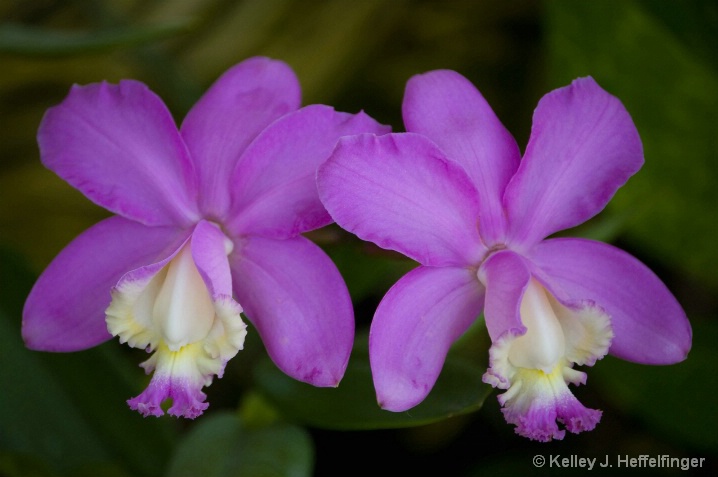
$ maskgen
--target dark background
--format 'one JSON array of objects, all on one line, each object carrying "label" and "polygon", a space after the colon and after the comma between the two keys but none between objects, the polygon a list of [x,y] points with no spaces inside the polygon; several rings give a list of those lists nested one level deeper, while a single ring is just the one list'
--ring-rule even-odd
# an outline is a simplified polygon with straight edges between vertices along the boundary
[{"label": "dark background", "polygon": [[[718,248],[715,240],[718,211],[718,7],[714,1],[476,1],[368,0],[346,1],[263,0],[101,0],[35,1],[5,0],[0,11],[0,476],[234,476],[450,475],[455,476],[584,474],[586,469],[535,468],[534,455],[611,459],[641,455],[707,458],[701,469],[620,469],[627,475],[718,475],[717,351],[718,335]],[[197,421],[141,419],[123,403],[144,387],[146,378],[137,366],[144,354],[111,341],[95,349],[64,355],[26,351],[19,336],[21,305],[36,276],[73,237],[108,214],[40,165],[35,136],[43,112],[63,99],[72,84],[132,78],[145,82],[166,101],[178,122],[207,87],[228,67],[255,54],[283,60],[295,69],[303,87],[303,104],[322,103],[350,113],[361,109],[397,131],[403,130],[400,112],[404,86],[409,76],[437,68],[452,68],[472,80],[523,148],[529,138],[532,110],[542,95],[580,76],[592,75],[604,88],[621,99],[633,117],[644,144],[646,163],[598,217],[570,233],[613,243],[640,258],[662,278],[684,306],[694,329],[694,346],[686,362],[666,367],[639,366],[608,357],[588,371],[588,384],[573,391],[585,405],[605,411],[597,430],[546,445],[517,437],[503,419],[493,391],[479,410],[400,429],[364,430],[318,426],[264,397],[255,380],[256,364],[264,359],[261,342],[249,336],[243,353],[230,363],[226,376],[207,389],[211,409]],[[336,261],[353,294],[359,336],[366,331],[377,303],[392,283],[413,265],[406,260],[371,247],[332,226],[311,235]],[[475,346],[471,353],[480,377],[487,347]],[[346,401],[346,409],[367,404],[357,396]],[[306,394],[298,393],[297,404],[312,407]]]}]

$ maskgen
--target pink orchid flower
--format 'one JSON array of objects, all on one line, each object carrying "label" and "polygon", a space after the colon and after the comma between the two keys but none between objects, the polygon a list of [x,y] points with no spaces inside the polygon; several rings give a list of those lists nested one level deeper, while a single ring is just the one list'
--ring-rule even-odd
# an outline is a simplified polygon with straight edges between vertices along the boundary
[{"label": "pink orchid flower", "polygon": [[187,115],[179,130],[163,101],[140,82],[125,80],[116,85],[104,83],[73,87],[64,102],[46,111],[37,135],[43,164],[99,205],[116,214],[88,229],[69,244],[42,273],[26,301],[23,318],[23,336],[28,348],[65,353],[92,347],[117,335],[122,343],[154,353],[142,366],[153,375],[147,389],[127,403],[146,416],[163,414],[162,403],[171,398],[170,414],[194,419],[208,407],[202,388],[221,376],[226,363],[242,349],[247,328],[240,315],[243,311],[259,333],[272,360],[289,376],[316,386],[336,386],[344,375],[354,336],[354,319],[349,293],[336,267],[321,249],[300,234],[332,223],[316,194],[315,169],[330,154],[339,137],[359,133],[381,133],[389,130],[364,114],[341,113],[321,104],[300,108],[300,87],[294,72],[282,62],[256,56],[236,65],[219,78]]},{"label": "pink orchid flower", "polygon": [[403,103],[403,117],[407,132],[378,136],[367,134],[343,139],[318,173],[319,196],[339,226],[381,247],[399,251],[421,265],[401,278],[380,302],[371,325],[369,347],[374,384],[381,408],[402,412],[422,402],[434,385],[450,347],[483,312],[492,344],[485,382],[506,391],[498,397],[506,420],[515,426],[518,434],[540,441],[563,438],[566,430],[576,433],[593,429],[600,419],[601,411],[584,408],[567,386],[586,383],[586,374],[573,365],[590,366],[607,354],[643,364],[667,364],[684,360],[691,346],[691,329],[683,309],[661,280],[636,258],[608,244],[580,238],[548,238],[551,234],[583,223],[600,212],[615,193],[643,164],[642,144],[632,120],[620,101],[600,88],[592,78],[582,78],[543,97],[534,113],[532,134],[523,158],[514,139],[505,129],[478,90],[467,79],[453,71],[439,70],[416,76],[408,82]]}]

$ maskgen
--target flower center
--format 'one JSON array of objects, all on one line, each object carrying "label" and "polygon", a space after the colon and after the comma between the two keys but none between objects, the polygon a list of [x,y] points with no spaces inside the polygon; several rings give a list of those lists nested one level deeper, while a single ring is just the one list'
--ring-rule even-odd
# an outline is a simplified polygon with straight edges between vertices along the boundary
[{"label": "flower center", "polygon": [[156,328],[162,335],[165,343],[171,351],[176,351],[186,345],[200,340],[206,337],[213,324],[215,313],[214,304],[203,281],[192,257],[189,241],[163,270],[154,279],[158,284],[151,315]]},{"label": "flower center", "polygon": [[565,337],[560,323],[543,287],[536,280],[531,279],[524,293],[520,306],[520,313],[522,322],[527,329],[525,334],[516,338],[512,343],[508,358],[513,366],[521,368],[542,370],[545,374],[550,374],[555,368],[560,359],[565,356]]}]

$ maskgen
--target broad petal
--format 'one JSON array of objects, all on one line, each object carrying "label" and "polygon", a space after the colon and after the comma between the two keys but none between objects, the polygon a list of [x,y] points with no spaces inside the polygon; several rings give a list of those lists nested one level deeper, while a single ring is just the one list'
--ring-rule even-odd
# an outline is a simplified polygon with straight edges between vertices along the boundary
[{"label": "broad petal", "polygon": [[400,279],[387,293],[378,307],[371,326],[369,347],[371,367],[379,405],[384,409],[397,412],[406,410],[415,406],[425,398],[433,387],[439,375],[450,347],[469,327],[481,313],[483,302],[483,288],[472,271],[464,268],[445,267],[441,268],[418,267]]},{"label": "broad petal", "polygon": [[504,200],[508,213],[511,231],[509,241],[515,246],[527,248],[553,233],[582,223],[600,212],[615,193],[643,164],[642,144],[632,119],[619,100],[600,88],[591,77],[576,79],[570,86],[555,90],[542,98],[534,114],[531,137],[519,169],[507,187]]},{"label": "broad petal", "polygon": [[318,175],[319,196],[333,219],[343,228],[386,249],[396,250],[426,266],[462,266],[479,263],[485,250],[478,233],[478,223],[480,212],[476,191],[465,172],[459,165],[446,159],[436,145],[423,136],[411,133],[385,135],[378,137],[367,134],[341,139],[330,159],[319,168]]},{"label": "broad petal", "polygon": [[590,240],[565,238],[548,240],[541,243],[531,252],[531,258],[551,282],[564,291],[569,298],[592,300],[610,315],[614,336],[609,353],[622,359],[645,364],[669,364],[682,361],[690,350],[692,333],[690,325],[683,309],[662,281],[640,261],[623,251],[607,244]]},{"label": "broad petal", "polygon": [[389,128],[379,124],[364,113],[352,114],[336,112],[328,106],[312,105],[286,115],[264,130],[248,148],[236,168],[232,180],[232,192],[233,202],[228,227],[235,234],[255,234],[273,238],[286,238],[327,225],[332,221],[317,196],[316,175],[317,167],[328,158],[340,137],[362,133],[372,133],[381,134],[389,132]]},{"label": "broad petal", "polygon": [[118,217],[112,217],[93,226],[73,240],[51,263],[41,275],[28,296],[23,313],[23,337],[28,347],[36,350],[64,352],[89,348],[110,339],[105,320],[105,311],[111,300],[110,290],[126,272],[156,261],[160,257],[177,247],[186,234],[179,229],[168,227],[149,227]]},{"label": "broad petal", "polygon": [[283,115],[298,108],[301,100],[300,86],[294,73],[288,65],[282,62],[262,57],[254,57],[242,62],[226,71],[209,89],[187,115],[181,127],[181,133],[190,151],[199,180],[200,194],[200,206],[204,216],[223,218],[229,206],[230,178],[237,162],[249,143],[268,125]]},{"label": "broad petal", "polygon": [[284,373],[298,380],[320,387],[337,386],[344,374],[352,347],[354,334],[354,321],[352,304],[345,283],[332,261],[318,246],[302,236],[280,240],[255,237],[246,238],[230,257],[235,294],[247,317],[257,329],[271,358]]},{"label": "broad petal", "polygon": [[162,101],[143,84],[132,80],[125,80],[116,85],[103,83],[80,86],[74,85],[64,102],[47,111],[39,127],[38,138],[42,163],[99,205],[122,216],[149,225],[189,225],[198,215],[196,203],[197,190],[191,162],[171,115]]},{"label": "broad petal", "polygon": [[504,189],[520,164],[520,151],[514,139],[501,123],[476,87],[462,75],[450,70],[438,70],[415,76],[408,81],[403,102],[403,118],[407,131],[423,134],[433,140],[444,152],[448,158],[461,164],[465,169],[479,193],[481,214],[480,233],[486,243],[495,243],[503,239],[506,226],[502,200]]}]

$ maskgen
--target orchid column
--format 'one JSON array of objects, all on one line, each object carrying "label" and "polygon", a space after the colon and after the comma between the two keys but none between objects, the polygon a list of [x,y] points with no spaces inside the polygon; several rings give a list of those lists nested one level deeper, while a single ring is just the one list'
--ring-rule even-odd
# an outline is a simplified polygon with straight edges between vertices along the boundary
[{"label": "orchid column", "polygon": [[68,352],[92,347],[113,337],[154,354],[142,366],[153,376],[148,388],[128,404],[145,415],[163,415],[162,402],[171,398],[170,414],[193,418],[208,408],[202,389],[223,373],[226,362],[242,349],[246,332],[240,313],[244,313],[260,333],[271,359],[288,375],[316,386],[336,386],[343,377],[353,342],[354,325],[351,301],[339,271],[321,249],[300,234],[332,222],[318,198],[314,179],[316,168],[329,155],[340,136],[361,133],[380,134],[389,130],[364,114],[345,114],[319,104],[300,108],[300,86],[292,70],[282,62],[256,57],[236,65],[219,78],[186,116],[179,131],[164,103],[141,82],[127,80],[115,85],[105,83],[74,87],[63,103],[47,111],[38,131],[42,163],[99,205],[116,214],[85,231],[66,247],[45,270],[30,293],[24,309],[23,336],[28,347],[38,350]]},{"label": "orchid column", "polygon": [[371,366],[379,405],[386,410],[404,411],[422,402],[434,385],[450,347],[483,312],[492,343],[489,368],[483,381],[507,391],[499,396],[505,416],[519,434],[540,441],[563,438],[566,429],[574,433],[594,429],[602,413],[581,406],[566,384],[584,384],[587,376],[573,365],[592,365],[608,353],[641,364],[668,364],[684,360],[691,346],[691,328],[680,305],[656,275],[636,259],[611,245],[584,239],[546,237],[582,223],[600,212],[615,193],[643,164],[642,144],[631,118],[619,100],[602,90],[592,78],[582,78],[543,97],[535,111],[531,138],[522,159],[514,138],[507,132],[477,89],[457,72],[441,70],[415,76],[408,82],[402,107],[407,132],[380,136],[368,134],[341,140],[330,159],[319,168],[318,177],[319,196],[336,223],[365,240],[402,253],[421,264],[398,281],[380,302],[370,329],[369,346]]}]

